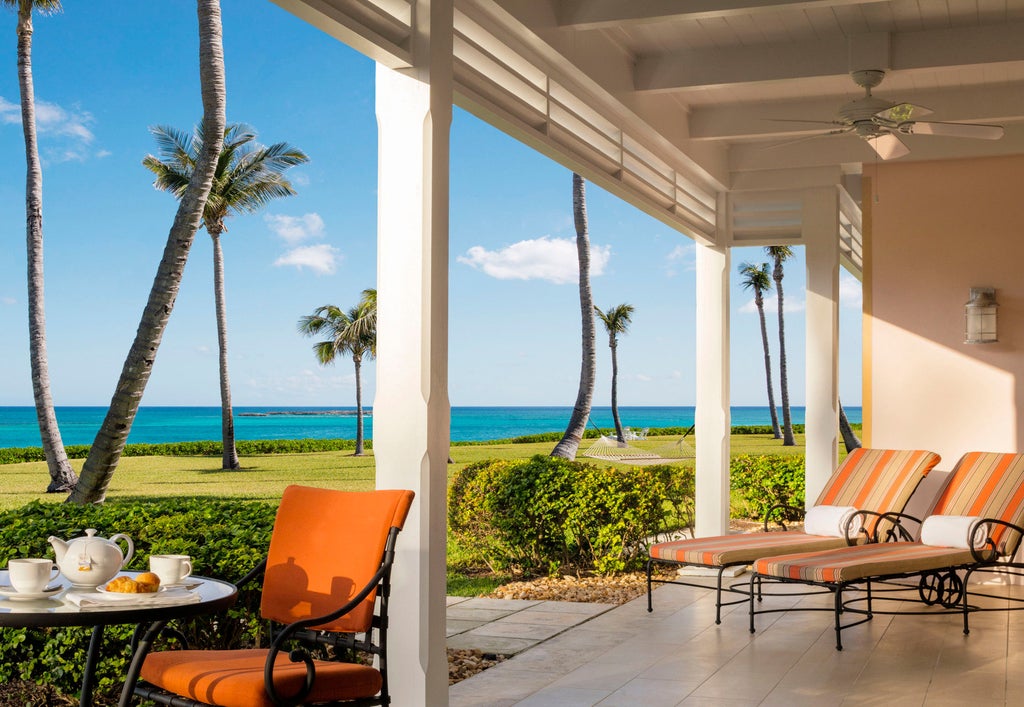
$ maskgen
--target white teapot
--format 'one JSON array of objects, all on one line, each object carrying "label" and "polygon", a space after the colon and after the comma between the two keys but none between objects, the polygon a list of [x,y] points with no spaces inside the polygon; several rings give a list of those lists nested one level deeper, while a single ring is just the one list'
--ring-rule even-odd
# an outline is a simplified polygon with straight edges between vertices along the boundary
[{"label": "white teapot", "polygon": [[[96,529],[89,528],[85,530],[86,535],[66,542],[54,536],[49,537],[48,541],[54,549],[56,560],[62,574],[76,587],[96,587],[109,581],[130,561],[134,553],[134,543],[126,534],[117,534],[108,539],[96,535]],[[127,552],[123,553],[120,547],[116,544],[119,539],[126,543]]]}]

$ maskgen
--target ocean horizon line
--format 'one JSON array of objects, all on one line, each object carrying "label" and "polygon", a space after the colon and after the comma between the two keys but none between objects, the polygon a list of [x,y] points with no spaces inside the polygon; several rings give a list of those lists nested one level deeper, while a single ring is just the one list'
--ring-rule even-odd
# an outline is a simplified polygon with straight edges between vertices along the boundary
[{"label": "ocean horizon line", "polygon": [[[354,438],[356,425],[355,407],[343,406],[234,406],[236,440]],[[456,441],[480,441],[509,439],[536,434],[564,431],[572,412],[572,406],[453,406],[450,418],[451,440]],[[160,443],[217,440],[221,439],[221,408],[215,406],[140,406],[127,443]],[[680,427],[687,428],[694,424],[695,406],[626,406],[618,407],[622,424],[635,429]],[[64,445],[91,444],[106,414],[107,406],[57,406],[55,410]],[[36,447],[41,445],[34,406],[0,406],[0,447]],[[732,427],[770,425],[770,415],[768,406],[731,406]],[[588,426],[607,431],[614,429],[610,406],[593,406]],[[373,407],[368,405],[364,422],[366,439],[373,436]],[[803,424],[805,411],[803,406],[791,406],[793,424]],[[861,406],[844,407],[851,422],[861,422]]]}]

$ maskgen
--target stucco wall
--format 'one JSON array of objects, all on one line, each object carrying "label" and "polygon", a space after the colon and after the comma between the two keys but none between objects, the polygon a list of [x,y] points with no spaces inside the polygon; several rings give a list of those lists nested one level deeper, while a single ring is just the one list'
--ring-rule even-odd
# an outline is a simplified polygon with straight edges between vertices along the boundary
[{"label": "stucco wall", "polygon": [[[871,446],[931,449],[942,455],[941,469],[950,469],[964,452],[975,450],[1001,452],[1019,451],[1024,433],[1024,354],[1024,156],[985,159],[883,164],[865,169],[865,199],[871,198],[865,285],[865,365],[865,401]],[[995,286],[999,309],[999,343],[985,345],[964,345],[964,306],[972,286]]]}]

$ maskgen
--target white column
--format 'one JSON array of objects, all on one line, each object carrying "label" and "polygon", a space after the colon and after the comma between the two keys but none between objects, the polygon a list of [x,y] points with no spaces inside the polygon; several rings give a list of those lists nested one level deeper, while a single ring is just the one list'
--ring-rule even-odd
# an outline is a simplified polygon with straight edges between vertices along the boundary
[{"label": "white column", "polygon": [[824,187],[805,190],[803,214],[803,239],[806,244],[806,462],[806,504],[812,504],[838,463],[838,345],[839,253],[839,203],[837,189]]},{"label": "white column", "polygon": [[446,497],[450,423],[447,391],[449,150],[452,97],[452,0],[416,1],[414,9],[414,67],[399,71],[376,66],[376,108],[379,128],[378,187],[378,329],[373,441],[377,488],[410,488],[417,494],[399,541],[394,571],[389,633],[389,683],[393,704],[431,707],[448,705],[447,662],[445,639]]},{"label": "white column", "polygon": [[726,534],[729,529],[729,468],[731,428],[729,374],[730,369],[729,330],[729,287],[730,253],[727,248],[698,245],[696,249],[696,430],[696,488],[695,533],[700,537]]}]

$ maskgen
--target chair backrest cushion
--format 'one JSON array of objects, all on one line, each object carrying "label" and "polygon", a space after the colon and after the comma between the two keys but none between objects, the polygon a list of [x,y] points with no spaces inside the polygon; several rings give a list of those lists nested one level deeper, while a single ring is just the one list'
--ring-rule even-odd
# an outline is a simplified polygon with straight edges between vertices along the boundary
[{"label": "chair backrest cushion", "polygon": [[[935,504],[933,514],[973,516],[996,519],[1019,525],[1024,524],[1024,454],[971,452],[964,455],[958,462],[951,475],[948,483]],[[992,538],[998,546],[1004,543],[1011,551],[1020,540],[1020,533],[1000,527],[994,530]]]},{"label": "chair backrest cushion", "polygon": [[[817,499],[816,505],[853,506],[860,510],[879,512],[902,511],[920,482],[940,460],[939,454],[923,450],[897,450],[858,448],[849,453],[834,473]],[[868,520],[867,529],[873,532],[875,524]]]},{"label": "chair backrest cushion", "polygon": [[[285,624],[301,619],[329,614],[350,601],[370,580],[380,567],[390,528],[402,528],[413,497],[413,492],[402,490],[382,490],[367,492],[349,492],[292,485],[285,489],[276,517],[268,554],[260,612],[265,618]],[[354,610],[334,621],[316,628],[346,632],[364,632],[370,628],[376,594],[375,590]]]}]

